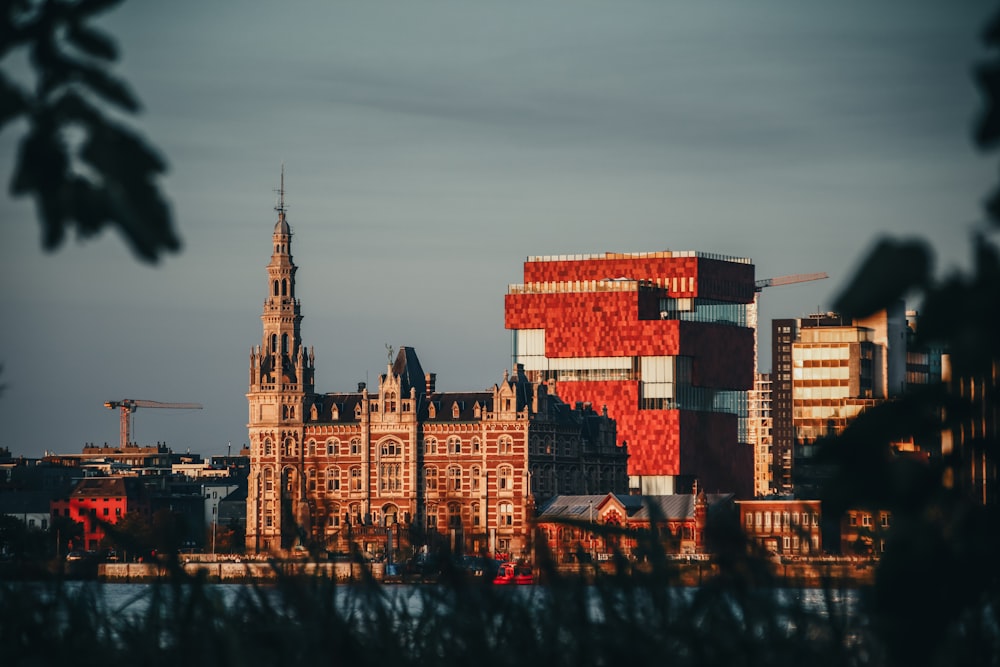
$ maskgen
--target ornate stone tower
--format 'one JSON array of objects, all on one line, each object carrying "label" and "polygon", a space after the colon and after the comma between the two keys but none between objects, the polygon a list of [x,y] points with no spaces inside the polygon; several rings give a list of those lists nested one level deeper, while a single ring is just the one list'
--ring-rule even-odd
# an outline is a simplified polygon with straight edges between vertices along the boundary
[{"label": "ornate stone tower", "polygon": [[312,349],[307,352],[302,343],[300,303],[295,295],[295,275],[297,270],[291,254],[292,233],[286,217],[283,170],[277,210],[279,217],[272,233],[272,253],[267,269],[268,281],[262,316],[263,332],[261,345],[251,348],[248,401],[251,460],[247,507],[246,548],[255,551],[278,551],[293,546],[301,530],[308,531],[303,470],[303,441],[306,406],[312,404],[314,393],[314,357]]}]

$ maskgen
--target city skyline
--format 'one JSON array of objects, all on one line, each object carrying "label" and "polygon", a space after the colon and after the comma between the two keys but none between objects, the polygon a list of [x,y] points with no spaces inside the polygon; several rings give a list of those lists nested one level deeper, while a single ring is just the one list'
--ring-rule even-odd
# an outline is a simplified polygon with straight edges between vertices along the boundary
[{"label": "city skyline", "polygon": [[[969,72],[982,53],[979,36],[991,5],[973,1],[956,10],[927,0],[900,7],[810,7],[774,0],[751,8],[735,3],[568,3],[480,6],[452,3],[365,5],[310,3],[298,7],[127,3],[99,20],[122,48],[118,67],[145,105],[136,125],[171,165],[162,183],[185,247],[153,268],[137,262],[116,234],[108,233],[43,254],[35,211],[27,200],[0,198],[4,222],[1,356],[0,445],[20,455],[79,451],[86,442],[116,444],[119,414],[102,406],[108,400],[134,399],[202,403],[202,411],[141,410],[135,414],[134,439],[217,456],[246,443],[247,358],[258,338],[277,188],[283,163],[306,345],[315,347],[318,392],[346,391],[385,372],[385,345],[414,347],[443,390],[479,390],[498,382],[512,361],[502,307],[507,285],[518,282],[527,255],[693,250],[752,258],[758,278],[824,270],[829,280],[764,290],[760,312],[763,357],[770,320],[824,311],[880,234],[927,239],[937,255],[939,272],[968,265],[969,235],[996,171],[971,145],[969,128],[981,104]],[[0,180],[8,184],[18,135],[16,126],[0,133]]]}]

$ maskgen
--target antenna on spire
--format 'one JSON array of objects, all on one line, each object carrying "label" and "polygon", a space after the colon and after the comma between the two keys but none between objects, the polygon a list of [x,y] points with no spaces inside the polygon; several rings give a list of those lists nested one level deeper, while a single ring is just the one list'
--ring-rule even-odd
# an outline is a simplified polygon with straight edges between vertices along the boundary
[{"label": "antenna on spire", "polygon": [[286,212],[286,207],[284,201],[284,196],[285,192],[284,185],[284,161],[282,161],[281,168],[280,187],[276,191],[279,195],[278,203],[275,208],[275,210],[282,214]]}]

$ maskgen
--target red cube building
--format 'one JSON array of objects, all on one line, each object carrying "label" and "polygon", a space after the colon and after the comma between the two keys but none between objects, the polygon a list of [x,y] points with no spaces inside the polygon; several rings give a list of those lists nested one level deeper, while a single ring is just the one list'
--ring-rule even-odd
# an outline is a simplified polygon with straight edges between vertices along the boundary
[{"label": "red cube building", "polygon": [[748,390],[752,389],[754,369],[754,331],[746,315],[754,299],[754,266],[748,259],[693,252],[667,252],[531,257],[524,263],[524,284],[510,286],[505,299],[505,326],[512,331],[512,357],[533,379],[546,381],[562,400],[604,406],[617,422],[619,443],[628,445],[630,492],[652,495],[692,492],[695,482],[707,491],[752,497],[753,449],[740,434],[746,427]]}]

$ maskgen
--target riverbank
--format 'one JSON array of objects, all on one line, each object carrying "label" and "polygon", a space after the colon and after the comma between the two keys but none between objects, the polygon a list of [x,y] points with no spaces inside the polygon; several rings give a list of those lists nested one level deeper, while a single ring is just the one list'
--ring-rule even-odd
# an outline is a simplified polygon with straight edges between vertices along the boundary
[{"label": "riverbank", "polygon": [[[273,582],[283,577],[322,577],[343,583],[367,579],[388,583],[414,583],[434,578],[407,577],[386,563],[283,561],[227,561],[194,561],[181,564],[185,575],[203,577],[209,582],[229,583]],[[877,561],[826,558],[770,562],[773,581],[780,586],[808,588],[832,584],[843,587],[861,587],[873,584]],[[170,570],[163,565],[154,563],[101,563],[96,566],[94,577],[103,582],[148,582],[170,577]],[[664,572],[668,578],[683,586],[700,586],[720,575],[719,565],[710,560],[667,562]],[[606,574],[605,567],[572,565],[556,569],[561,576],[591,579]]]}]

